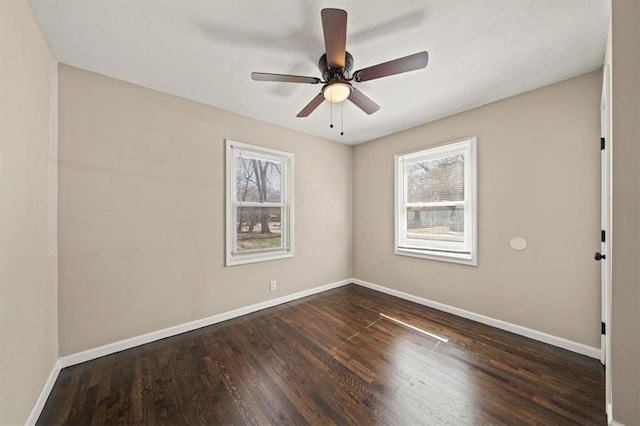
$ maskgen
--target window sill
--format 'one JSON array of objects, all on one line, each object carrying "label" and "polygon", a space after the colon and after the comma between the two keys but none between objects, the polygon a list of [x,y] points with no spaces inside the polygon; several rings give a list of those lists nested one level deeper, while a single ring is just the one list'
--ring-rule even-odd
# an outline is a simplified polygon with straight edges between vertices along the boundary
[{"label": "window sill", "polygon": [[274,251],[276,252],[263,253],[243,254],[234,256],[230,255],[227,255],[226,266],[232,266],[253,263],[262,262],[294,257],[293,251]]},{"label": "window sill", "polygon": [[445,262],[461,264],[472,266],[477,266],[477,256],[462,254],[449,253],[445,254],[437,252],[422,250],[416,250],[395,248],[395,254],[398,255],[413,257]]}]

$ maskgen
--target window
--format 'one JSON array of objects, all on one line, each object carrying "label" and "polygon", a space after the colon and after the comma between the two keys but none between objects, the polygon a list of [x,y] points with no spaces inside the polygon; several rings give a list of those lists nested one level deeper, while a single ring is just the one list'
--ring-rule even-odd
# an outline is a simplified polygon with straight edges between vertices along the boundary
[{"label": "window", "polygon": [[227,164],[226,199],[226,266],[278,259],[293,256],[293,186],[292,182],[293,168],[293,154],[227,140],[226,152]]},{"label": "window", "polygon": [[477,265],[476,186],[477,176],[476,137],[402,155],[395,156],[395,254],[474,265]]}]

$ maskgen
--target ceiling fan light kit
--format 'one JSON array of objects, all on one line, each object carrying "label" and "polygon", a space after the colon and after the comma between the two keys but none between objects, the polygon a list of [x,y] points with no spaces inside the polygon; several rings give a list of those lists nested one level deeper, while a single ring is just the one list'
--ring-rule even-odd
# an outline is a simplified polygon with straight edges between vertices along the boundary
[{"label": "ceiling fan light kit", "polygon": [[350,73],[354,63],[353,56],[346,49],[346,38],[347,12],[340,9],[322,9],[321,14],[325,45],[325,53],[320,57],[318,64],[323,80],[316,77],[311,77],[255,72],[251,74],[252,79],[256,81],[288,82],[292,83],[315,84],[324,83],[322,91],[318,94],[298,113],[296,117],[307,117],[325,100],[334,103],[338,103],[349,100],[367,114],[372,114],[381,108],[363,93],[353,86],[352,82],[363,82],[425,68],[428,62],[428,53],[425,51],[372,66]]},{"label": "ceiling fan light kit", "polygon": [[337,103],[344,101],[351,95],[352,87],[349,83],[337,81],[337,82],[330,83],[325,85],[322,90],[325,99],[330,102]]}]

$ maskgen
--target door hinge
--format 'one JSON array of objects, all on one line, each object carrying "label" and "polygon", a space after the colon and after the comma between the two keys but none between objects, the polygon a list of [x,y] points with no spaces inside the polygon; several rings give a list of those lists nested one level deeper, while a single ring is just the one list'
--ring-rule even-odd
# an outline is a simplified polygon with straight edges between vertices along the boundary
[{"label": "door hinge", "polygon": [[606,232],[605,230],[601,230],[601,242],[603,242],[603,244],[606,240]]},{"label": "door hinge", "polygon": [[604,150],[605,148],[605,138],[603,137],[601,137],[601,150]]},{"label": "door hinge", "polygon": [[605,322],[601,322],[601,334],[604,335],[606,334],[606,326]]}]

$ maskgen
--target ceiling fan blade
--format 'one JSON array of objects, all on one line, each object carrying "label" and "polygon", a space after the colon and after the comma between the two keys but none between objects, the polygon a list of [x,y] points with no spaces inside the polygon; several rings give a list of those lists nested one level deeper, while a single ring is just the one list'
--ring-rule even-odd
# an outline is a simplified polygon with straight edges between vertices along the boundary
[{"label": "ceiling fan blade", "polygon": [[296,116],[300,118],[304,117],[308,117],[325,99],[322,93],[320,93],[310,101]]},{"label": "ceiling fan blade", "polygon": [[346,50],[346,39],[347,13],[345,10],[328,8],[321,11],[321,15],[324,35],[327,63],[330,68],[342,68],[345,66]]},{"label": "ceiling fan blade", "polygon": [[317,84],[321,82],[321,79],[315,77],[297,76],[293,75],[277,74],[267,73],[251,72],[251,78],[256,81],[286,82],[295,83],[300,83]]},{"label": "ceiling fan blade", "polygon": [[428,62],[428,53],[425,51],[407,56],[359,70],[353,73],[353,80],[360,82],[367,81],[420,69],[425,68]]},{"label": "ceiling fan blade", "polygon": [[378,105],[360,91],[353,86],[351,93],[348,99],[362,110],[369,115],[379,110],[380,106]]}]

